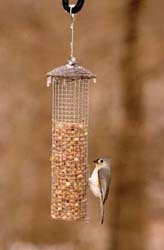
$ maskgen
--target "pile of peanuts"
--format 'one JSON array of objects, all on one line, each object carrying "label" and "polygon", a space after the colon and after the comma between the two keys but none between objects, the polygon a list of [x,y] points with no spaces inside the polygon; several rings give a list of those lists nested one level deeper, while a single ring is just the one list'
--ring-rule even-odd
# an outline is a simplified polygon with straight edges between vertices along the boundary
[{"label": "pile of peanuts", "polygon": [[52,156],[51,160],[52,164],[52,187],[51,210],[51,214],[52,218],[56,219],[69,220],[78,220],[86,218],[87,208],[87,190],[86,192],[87,184],[87,165],[87,149],[88,145],[87,142],[88,132],[87,125],[79,123],[54,122],[52,132]]}]

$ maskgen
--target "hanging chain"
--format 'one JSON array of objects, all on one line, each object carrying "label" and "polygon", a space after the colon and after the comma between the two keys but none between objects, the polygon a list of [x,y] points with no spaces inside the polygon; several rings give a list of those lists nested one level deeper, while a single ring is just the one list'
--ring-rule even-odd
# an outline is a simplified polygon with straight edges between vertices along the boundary
[{"label": "hanging chain", "polygon": [[71,66],[78,64],[76,62],[76,58],[74,56],[74,28],[75,14],[81,10],[84,4],[85,0],[77,0],[77,3],[75,4],[69,4],[69,0],[62,0],[63,7],[65,10],[66,11],[70,14],[71,18],[71,23],[70,27],[71,31],[71,40],[70,45],[71,53],[69,63]]}]

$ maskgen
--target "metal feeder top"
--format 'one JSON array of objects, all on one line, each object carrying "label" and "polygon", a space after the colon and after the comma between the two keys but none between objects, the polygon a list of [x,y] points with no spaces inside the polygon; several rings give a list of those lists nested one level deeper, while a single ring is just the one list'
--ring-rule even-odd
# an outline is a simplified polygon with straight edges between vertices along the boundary
[{"label": "metal feeder top", "polygon": [[60,79],[76,80],[81,79],[96,79],[96,75],[93,74],[93,73],[81,66],[80,66],[76,63],[69,62],[69,63],[63,66],[58,67],[47,73],[47,78],[52,77]]}]

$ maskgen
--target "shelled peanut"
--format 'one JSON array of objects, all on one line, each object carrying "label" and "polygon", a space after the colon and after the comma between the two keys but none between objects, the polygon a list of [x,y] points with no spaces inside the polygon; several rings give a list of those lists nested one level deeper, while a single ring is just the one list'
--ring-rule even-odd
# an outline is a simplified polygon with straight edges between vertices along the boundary
[{"label": "shelled peanut", "polygon": [[73,123],[61,123],[55,122],[53,127],[52,148],[52,193],[51,214],[54,219],[74,220],[81,219],[86,217],[86,208],[87,204],[86,193],[86,187],[87,183],[86,176],[87,149],[87,126],[83,124]]}]

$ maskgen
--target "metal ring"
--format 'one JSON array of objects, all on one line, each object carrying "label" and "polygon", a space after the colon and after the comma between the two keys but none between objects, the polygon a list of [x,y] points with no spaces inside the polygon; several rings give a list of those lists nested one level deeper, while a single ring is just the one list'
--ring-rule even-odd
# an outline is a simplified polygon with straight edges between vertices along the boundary
[{"label": "metal ring", "polygon": [[81,10],[83,6],[85,0],[78,0],[76,4],[72,9],[72,11],[69,4],[69,0],[62,0],[64,10],[65,9],[69,14],[71,10],[72,14],[75,14]]}]

